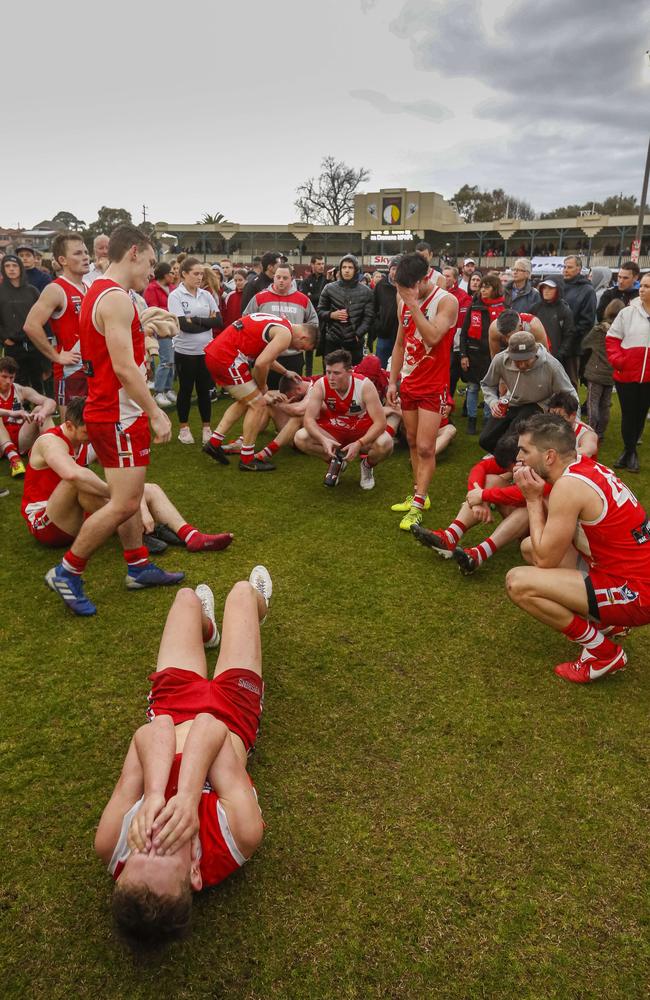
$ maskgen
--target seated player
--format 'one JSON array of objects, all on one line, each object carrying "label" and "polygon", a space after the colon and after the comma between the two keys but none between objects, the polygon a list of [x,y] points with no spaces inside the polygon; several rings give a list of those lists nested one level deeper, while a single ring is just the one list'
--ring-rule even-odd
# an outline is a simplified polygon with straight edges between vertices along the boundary
[{"label": "seated player", "polygon": [[512,334],[523,330],[532,333],[536,341],[550,351],[550,343],[541,320],[529,313],[519,313],[514,309],[505,309],[490,325],[488,333],[490,354],[491,358],[508,347],[509,339]]},{"label": "seated player", "polygon": [[[31,451],[25,478],[21,512],[33,537],[41,544],[51,547],[69,546],[77,535],[86,514],[98,509],[108,501],[109,491],[107,484],[87,467],[89,456],[88,436],[83,415],[84,397],[71,397],[68,402],[65,421],[58,427],[51,428],[40,436]],[[233,534],[206,535],[185,521],[158,485],[146,483],[140,515],[136,515],[117,529],[125,551],[125,559],[129,552],[141,546],[143,520],[165,525],[189,551],[212,551],[226,548],[232,542]],[[138,581],[127,575],[127,589],[142,589]]]},{"label": "seated player", "polygon": [[378,393],[371,380],[352,372],[352,355],[343,348],[329,353],[325,358],[325,375],[316,380],[308,394],[302,428],[295,434],[294,443],[302,452],[322,457],[329,465],[336,456],[340,456],[340,466],[333,480],[326,481],[326,485],[335,485],[346,464],[362,454],[360,488],[367,490],[374,488],[374,467],[393,452],[393,439],[386,429],[386,419]]},{"label": "seated player", "polygon": [[[27,453],[39,435],[45,430],[53,426],[52,415],[57,407],[54,401],[37,392],[33,388],[16,384],[15,379],[18,369],[17,362],[11,357],[0,358],[0,455],[8,459],[12,477],[23,476],[26,470],[21,456]],[[26,410],[25,405],[31,406],[32,410]]]},{"label": "seated player", "polygon": [[565,391],[560,391],[553,394],[548,403],[549,412],[559,415],[568,422],[574,432],[576,439],[576,450],[578,455],[597,459],[599,441],[596,432],[588,425],[579,420],[577,416],[578,408],[578,401],[573,394]]},{"label": "seated player", "polygon": [[[576,437],[566,421],[555,414],[540,414],[530,418],[519,428],[519,459],[522,464],[513,475],[527,502],[530,535],[523,550],[532,565],[512,568],[505,579],[509,598],[529,615],[583,646],[578,659],[555,666],[555,674],[569,681],[587,683],[624,668],[628,658],[617,642],[629,629],[650,623],[650,519],[636,497],[612,470],[584,456],[576,457]],[[566,564],[573,543],[589,565],[587,574]],[[546,507],[543,498],[546,483],[553,486]]]},{"label": "seated player", "polygon": [[[521,540],[528,532],[528,517],[524,499],[520,490],[511,484],[512,473],[518,450],[518,439],[516,435],[507,435],[496,444],[494,455],[486,456],[473,467],[468,476],[468,493],[456,517],[447,529],[430,531],[419,525],[413,525],[411,531],[419,542],[432,548],[445,559],[454,558],[463,575],[469,575],[500,549],[513,540]],[[491,523],[493,519],[490,505],[494,505],[502,519],[492,534],[478,545],[470,548],[464,548],[458,544],[469,529],[479,523]]]},{"label": "seated player", "polygon": [[272,471],[276,466],[255,456],[255,440],[266,418],[267,377],[270,369],[299,381],[300,375],[285,368],[277,359],[286,349],[309,350],[315,348],[316,330],[310,326],[295,325],[272,314],[253,313],[234,322],[205,348],[206,364],[214,382],[225,388],[235,401],[224,413],[221,420],[202,450],[222,464],[229,464],[229,459],[221,446],[226,434],[243,415],[243,441],[241,449],[239,467],[241,471],[259,472]]},{"label": "seated player", "polygon": [[132,940],[153,945],[183,933],[190,925],[193,893],[220,883],[250,858],[262,841],[264,826],[254,786],[246,770],[247,756],[254,748],[263,704],[262,657],[259,625],[265,620],[272,591],[271,577],[263,566],[254,568],[248,582],[240,581],[231,589],[225,604],[221,648],[212,680],[208,680],[204,647],[214,647],[219,641],[212,593],[206,585],[179,591],[165,623],[149,698],[148,723],[137,730],[131,742],[117,783],[100,819],[94,848],[116,881],[112,909],[118,926]]}]

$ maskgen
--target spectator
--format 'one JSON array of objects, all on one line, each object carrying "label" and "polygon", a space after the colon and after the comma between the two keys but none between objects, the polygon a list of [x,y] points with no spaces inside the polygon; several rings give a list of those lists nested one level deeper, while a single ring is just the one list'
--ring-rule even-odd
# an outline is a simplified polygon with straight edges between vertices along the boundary
[{"label": "spectator", "polygon": [[[446,288],[457,300],[459,305],[457,324],[452,346],[449,389],[452,400],[455,393],[458,381],[461,376],[460,336],[463,324],[469,307],[472,301],[472,297],[468,292],[461,290],[458,284],[459,271],[454,265],[447,265],[443,270],[443,277],[445,278]],[[480,275],[476,276],[477,291],[480,289]]]},{"label": "spectator", "polygon": [[242,306],[243,311],[245,313],[246,307],[253,296],[259,292],[262,292],[272,284],[275,271],[280,261],[281,255],[276,251],[271,251],[264,254],[261,259],[261,272],[252,280],[248,281],[243,291]]},{"label": "spectator", "polygon": [[606,344],[606,337],[610,326],[616,316],[625,306],[623,299],[615,298],[607,306],[602,320],[593,327],[583,340],[583,347],[586,359],[584,377],[587,383],[587,420],[598,436],[599,440],[603,440],[609,421],[613,383],[613,370],[607,355]]},{"label": "spectator", "polygon": [[32,285],[40,293],[53,280],[51,275],[42,270],[37,264],[35,252],[31,246],[24,244],[16,247],[16,253],[22,262],[24,268],[26,281],[28,285]]},{"label": "spectator", "polygon": [[6,254],[0,263],[0,275],[2,279],[0,286],[0,341],[4,348],[5,356],[12,357],[18,365],[16,380],[21,385],[31,387],[37,392],[43,394],[42,366],[44,356],[34,347],[24,331],[23,327],[30,310],[39,297],[39,291],[27,282],[23,263],[16,254]]},{"label": "spectator", "polygon": [[462,290],[472,294],[469,288],[470,279],[476,270],[476,263],[474,259],[470,257],[465,258],[461,272],[461,276],[458,282],[458,286]]},{"label": "spectator", "polygon": [[[201,286],[212,294],[219,308],[220,318],[222,314],[224,293],[223,290],[223,275],[220,265],[214,264],[213,265],[203,264],[203,276]],[[223,325],[221,321],[214,331],[215,335]]]},{"label": "spectator", "polygon": [[223,303],[223,323],[224,329],[242,316],[242,300],[243,292],[246,282],[246,271],[238,267],[233,273],[234,290],[227,293],[224,298]]},{"label": "spectator", "polygon": [[544,280],[537,286],[542,299],[532,307],[531,313],[539,319],[543,325],[550,345],[551,353],[561,361],[568,355],[573,341],[574,324],[572,311],[564,300],[564,279],[558,275]]},{"label": "spectator", "polygon": [[568,347],[568,354],[562,361],[574,387],[578,386],[578,376],[579,360],[582,354],[582,341],[585,335],[589,332],[596,322],[596,294],[587,276],[582,274],[582,259],[576,255],[565,256],[563,272],[565,286],[564,297],[572,312],[574,321],[574,329],[572,342]]},{"label": "spectator", "polygon": [[322,354],[326,355],[335,350],[343,348],[351,353],[353,364],[359,364],[362,358],[365,338],[374,317],[373,302],[373,293],[363,284],[359,282],[359,263],[354,255],[348,254],[341,258],[339,267],[340,275],[339,279],[326,285],[322,292],[318,307],[318,315],[321,325]]},{"label": "spectator", "polygon": [[[275,271],[272,284],[266,289],[254,295],[250,300],[244,310],[243,315],[249,315],[253,313],[268,313],[287,320],[293,324],[313,327],[317,341],[319,324],[317,312],[306,294],[295,290],[291,265],[279,263]],[[277,356],[277,360],[286,370],[302,375],[304,364],[303,351],[290,346]],[[268,389],[276,390],[279,386],[280,374],[270,370],[267,380]]]},{"label": "spectator", "polygon": [[[507,430],[513,431],[521,420],[544,409],[553,394],[561,390],[568,391],[577,398],[577,394],[561,364],[542,346],[537,343],[532,333],[521,331],[511,335],[507,349],[499,353],[493,358],[489,369],[481,384],[485,402],[489,407],[492,415],[484,427],[479,440],[480,446],[486,451],[492,453],[497,442]],[[502,385],[505,385],[506,391],[502,393]]]},{"label": "spectator", "polygon": [[177,287],[180,282],[180,262],[177,260],[173,260],[170,262],[171,272],[171,280],[170,291]]},{"label": "spectator", "polygon": [[461,377],[467,384],[467,401],[468,433],[475,435],[480,384],[490,366],[489,332],[490,326],[504,310],[504,301],[498,275],[486,274],[482,279],[478,295],[472,300],[467,308],[460,335]]},{"label": "spectator", "polygon": [[223,258],[220,262],[221,271],[223,278],[223,284],[224,294],[235,289],[234,274],[234,268],[230,258]]},{"label": "spectator", "polygon": [[262,274],[262,256],[254,256],[252,261],[252,265],[250,270],[247,276],[247,281],[251,282],[255,280],[258,276]]},{"label": "spectator", "polygon": [[99,234],[93,241],[93,262],[89,271],[84,278],[84,282],[88,287],[98,278],[102,277],[109,264],[108,254],[109,238],[106,234]]},{"label": "spectator", "polygon": [[178,439],[182,444],[193,444],[194,440],[188,424],[192,392],[196,388],[197,402],[203,426],[202,443],[206,443],[211,437],[210,421],[211,409],[210,391],[213,384],[206,365],[204,349],[213,339],[213,328],[220,324],[218,305],[212,294],[200,286],[203,279],[203,265],[197,258],[186,256],[181,265],[181,281],[178,287],[169,294],[168,310],[179,318],[180,332],[174,339],[174,357],[179,383],[177,410],[180,425]]},{"label": "spectator", "polygon": [[[158,338],[158,365],[156,369],[153,390],[156,403],[164,409],[176,403],[176,394],[173,390],[174,374],[174,349],[172,339],[168,337]],[[173,290],[173,276],[172,267],[169,263],[161,262],[154,268],[154,278],[147,287],[143,294],[148,307],[157,307],[167,310],[169,293]]]},{"label": "spectator", "polygon": [[640,269],[637,263],[633,261],[629,261],[622,264],[618,272],[616,285],[603,291],[602,295],[598,301],[597,310],[597,321],[602,321],[607,307],[613,300],[621,300],[625,306],[629,305],[639,294]]},{"label": "spectator", "polygon": [[325,264],[324,257],[320,255],[312,255],[310,263],[311,272],[301,281],[300,290],[307,295],[315,309],[317,309],[321,293],[327,281],[325,274]]},{"label": "spectator", "polygon": [[430,244],[424,241],[419,241],[415,247],[415,252],[419,254],[427,262],[429,269],[427,277],[433,284],[443,288],[446,288],[446,283],[440,271],[435,268],[433,262],[433,252]]},{"label": "spectator", "polygon": [[620,311],[613,321],[606,335],[606,348],[608,357],[613,369],[613,376],[621,408],[621,429],[624,451],[613,466],[637,473],[640,467],[637,452],[637,444],[643,430],[650,405],[650,273],[646,273],[641,279],[638,297]]},{"label": "spectator", "polygon": [[513,280],[506,285],[505,292],[505,298],[506,306],[520,312],[531,312],[533,306],[540,302],[540,293],[533,287],[531,279],[532,267],[530,261],[526,257],[522,257],[515,262],[512,270]]},{"label": "spectator", "polygon": [[373,308],[374,312],[373,329],[377,341],[376,350],[382,369],[387,369],[395,341],[398,327],[397,304],[397,292],[395,284],[395,273],[400,260],[400,256],[396,256],[390,259],[388,274],[386,278],[375,285],[373,292]]},{"label": "spectator", "polygon": [[597,303],[599,303],[605,291],[610,287],[612,279],[612,270],[607,267],[593,267],[590,273],[590,280],[596,294]]}]

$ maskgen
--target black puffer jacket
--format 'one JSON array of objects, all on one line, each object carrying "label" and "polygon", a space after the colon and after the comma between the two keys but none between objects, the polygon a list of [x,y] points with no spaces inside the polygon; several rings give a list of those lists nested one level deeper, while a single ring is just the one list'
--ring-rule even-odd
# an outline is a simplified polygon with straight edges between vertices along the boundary
[{"label": "black puffer jacket", "polygon": [[564,297],[573,314],[574,324],[574,332],[571,345],[567,355],[569,357],[582,355],[582,340],[595,324],[597,303],[595,291],[588,277],[580,274],[572,279],[565,279]]},{"label": "black puffer jacket", "polygon": [[564,300],[564,278],[559,275],[553,275],[553,280],[557,286],[557,295],[554,302],[546,302],[542,296],[539,302],[531,308],[531,313],[537,317],[543,325],[551,345],[551,352],[556,358],[563,359],[570,356],[573,343],[574,324],[573,313]]},{"label": "black puffer jacket", "polygon": [[[348,254],[342,258],[339,267],[346,261],[351,261],[355,268],[354,277],[350,280],[341,279],[326,285],[321,294],[317,310],[321,328],[321,334],[329,349],[336,347],[346,348],[360,345],[370,328],[374,316],[373,293],[365,284],[359,284],[359,265],[355,256]],[[331,313],[346,308],[350,320],[346,323],[331,319]]]}]

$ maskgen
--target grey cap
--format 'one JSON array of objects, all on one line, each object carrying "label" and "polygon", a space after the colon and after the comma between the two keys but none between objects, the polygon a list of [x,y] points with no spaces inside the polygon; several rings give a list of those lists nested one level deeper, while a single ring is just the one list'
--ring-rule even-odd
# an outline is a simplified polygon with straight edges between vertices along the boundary
[{"label": "grey cap", "polygon": [[528,360],[536,357],[538,345],[532,333],[525,331],[517,331],[510,336],[507,349],[509,357],[515,360]]}]

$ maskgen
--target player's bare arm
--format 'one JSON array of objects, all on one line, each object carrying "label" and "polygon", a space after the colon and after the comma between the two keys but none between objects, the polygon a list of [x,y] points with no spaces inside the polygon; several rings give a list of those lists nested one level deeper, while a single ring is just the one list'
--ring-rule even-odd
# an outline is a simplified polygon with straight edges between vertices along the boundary
[{"label": "player's bare arm", "polygon": [[66,296],[60,285],[51,282],[43,291],[37,302],[33,305],[28,315],[23,328],[32,343],[49,361],[58,363],[65,366],[75,364],[82,360],[79,351],[63,351],[59,353],[49,341],[44,328],[55,312],[59,312],[66,308]]},{"label": "player's bare arm", "polygon": [[56,404],[54,400],[38,392],[31,387],[21,387],[22,395],[23,400],[31,404],[33,408],[28,415],[28,420],[37,422],[40,424],[55,412],[56,408]]},{"label": "player's bare arm", "polygon": [[545,481],[530,468],[523,466],[514,471],[514,481],[526,499],[529,516],[530,535],[534,565],[540,568],[555,568],[559,566],[573,540],[578,519],[594,520],[598,518],[602,504],[593,490],[575,479],[563,479],[555,483],[545,506],[543,495]]},{"label": "player's bare arm", "polygon": [[144,800],[141,807],[133,818],[127,837],[127,843],[131,850],[148,852],[152,846],[152,833],[155,820],[165,805],[165,791],[176,750],[176,735],[174,723],[170,716],[163,715],[155,718],[152,722],[140,727],[134,737],[135,745],[143,772],[143,790]]},{"label": "player's bare arm", "polygon": [[361,438],[345,446],[342,451],[348,461],[355,459],[362,452],[367,451],[370,447],[386,429],[386,417],[377,390],[370,380],[366,380],[363,385],[362,392],[362,398],[365,404],[368,417],[372,420],[372,425]]},{"label": "player's bare arm", "polygon": [[269,369],[273,366],[275,370],[283,374],[288,374],[285,368],[277,363],[277,357],[291,346],[291,334],[285,327],[273,326],[269,332],[270,341],[267,346],[259,355],[252,370],[253,377],[260,390],[264,391],[266,384]]},{"label": "player's bare arm", "polygon": [[323,433],[319,427],[317,421],[320,415],[324,400],[324,390],[322,382],[315,382],[307,397],[307,403],[304,416],[303,427],[312,438],[321,443],[327,454],[333,454],[335,446],[335,442]]},{"label": "player's bare arm", "polygon": [[65,442],[61,438],[47,434],[37,440],[32,451],[30,460],[37,469],[43,464],[53,470],[63,481],[72,483],[79,489],[89,494],[108,499],[110,495],[108,485],[90,469],[79,465],[70,454]]},{"label": "player's bare arm", "polygon": [[429,346],[436,346],[445,336],[451,327],[455,325],[457,321],[459,305],[454,296],[446,296],[440,304],[433,319],[429,320],[421,310],[416,289],[400,288],[400,294],[405,306],[411,313],[414,323],[424,342]]},{"label": "player's bare arm", "polygon": [[208,771],[208,780],[218,796],[226,814],[231,832],[240,851],[248,860],[259,846],[263,838],[264,826],[256,795],[246,770],[245,755],[239,743],[240,753],[234,747],[236,737],[230,739],[225,741],[218,755]]},{"label": "player's bare arm", "polygon": [[96,833],[94,847],[98,856],[108,865],[118,840],[124,815],[142,796],[144,787],[143,770],[133,737],[124,761],[121,773],[109,801],[103,811]]},{"label": "player's bare arm", "polygon": [[225,723],[206,713],[200,713],[194,718],[184,746],[178,782],[178,790],[158,815],[153,826],[153,845],[157,854],[173,854],[197,832],[199,827],[198,807],[204,783],[210,767],[216,758],[229,735],[229,731]]}]

